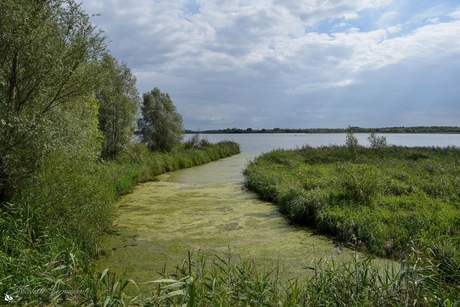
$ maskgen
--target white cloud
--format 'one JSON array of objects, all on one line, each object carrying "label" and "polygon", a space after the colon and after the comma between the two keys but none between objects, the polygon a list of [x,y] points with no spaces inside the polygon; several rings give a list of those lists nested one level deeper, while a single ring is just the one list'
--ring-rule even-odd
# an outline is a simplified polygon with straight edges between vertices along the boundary
[{"label": "white cloud", "polygon": [[311,83],[307,84],[294,88],[288,89],[286,92],[291,95],[295,95],[309,93],[317,91],[326,90],[333,88],[339,88],[349,86],[357,83],[356,80],[352,79],[347,79],[335,82]]},{"label": "white cloud", "polygon": [[[179,104],[178,108],[186,112],[185,121],[200,123],[236,125],[243,118],[247,118],[246,125],[256,122],[263,126],[282,113],[287,117],[295,115],[277,108],[278,103],[301,106],[306,101],[312,104],[309,110],[326,103],[338,104],[341,97],[331,95],[338,92],[357,90],[366,84],[365,74],[379,74],[388,67],[421,66],[431,65],[460,57],[460,8],[445,4],[432,7],[421,7],[412,13],[416,5],[408,0],[401,1],[379,0],[338,1],[256,0],[252,1],[196,0],[108,0],[86,1],[84,6],[89,13],[102,13],[92,20],[107,32],[111,51],[119,60],[126,61],[136,75],[140,91],[144,92],[157,86],[171,94]],[[363,100],[362,107],[368,108]],[[269,112],[276,109],[278,114]],[[458,59],[454,64],[460,66]],[[264,114],[258,114],[265,108]]]},{"label": "white cloud", "polygon": [[456,10],[450,14],[448,16],[455,19],[460,19],[460,9],[458,9]]},{"label": "white cloud", "polygon": [[[460,22],[450,22],[446,23],[441,23],[425,25],[410,33],[401,33],[401,26],[390,27],[386,30],[378,30],[367,32],[343,33],[337,33],[333,34],[334,40],[330,44],[337,46],[346,46],[352,51],[352,55],[348,58],[344,58],[339,67],[349,71],[360,71],[370,69],[378,69],[390,65],[396,64],[406,60],[419,60],[425,62],[437,61],[442,58],[460,53],[460,40],[458,40],[458,33],[460,33]],[[399,32],[400,36],[393,36]]]},{"label": "white cloud", "polygon": [[307,26],[311,26],[322,20],[331,20],[336,19],[349,20],[356,19],[361,11],[368,9],[375,9],[384,7],[388,5],[393,1],[389,0],[364,0],[352,1],[344,0],[328,1],[314,0],[308,1],[286,0],[275,0],[274,4],[286,7],[290,10],[292,14],[300,17]]}]

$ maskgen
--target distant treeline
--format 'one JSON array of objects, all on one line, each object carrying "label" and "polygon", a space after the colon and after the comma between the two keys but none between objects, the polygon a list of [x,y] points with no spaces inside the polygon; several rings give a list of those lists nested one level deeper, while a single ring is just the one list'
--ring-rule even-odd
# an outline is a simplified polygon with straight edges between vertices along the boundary
[{"label": "distant treeline", "polygon": [[231,128],[199,131],[189,130],[185,130],[185,133],[191,134],[195,133],[216,134],[246,133],[344,133],[348,132],[357,133],[460,133],[460,127],[448,126],[417,126],[415,127],[393,127],[371,128],[354,127],[342,128],[300,128],[296,129],[288,128],[260,129],[255,129],[249,128],[245,129],[235,128]]}]

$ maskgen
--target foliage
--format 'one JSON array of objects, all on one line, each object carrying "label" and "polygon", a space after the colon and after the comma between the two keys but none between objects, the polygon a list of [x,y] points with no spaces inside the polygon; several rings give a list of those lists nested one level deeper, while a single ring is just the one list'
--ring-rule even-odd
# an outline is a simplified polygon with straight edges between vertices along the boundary
[{"label": "foliage", "polygon": [[350,127],[347,131],[347,136],[345,140],[345,144],[346,146],[354,148],[354,147],[358,146],[358,140],[351,129]]},{"label": "foliage", "polygon": [[[459,289],[454,286],[438,280],[437,267],[428,261],[419,258],[416,250],[412,250],[403,265],[378,265],[370,258],[355,253],[348,262],[339,262],[320,260],[307,269],[304,277],[297,279],[284,279],[282,270],[277,266],[269,268],[260,266],[253,260],[242,259],[229,253],[223,256],[206,257],[199,254],[195,256],[189,252],[188,258],[172,272],[164,272],[163,278],[135,285],[134,295],[126,297],[126,301],[135,299],[136,305],[149,306],[346,306],[453,306],[459,303]],[[125,285],[129,282],[123,275],[111,289],[118,290],[121,284]],[[149,288],[149,296],[139,290],[138,286]]]},{"label": "foliage", "polygon": [[382,136],[378,136],[374,133],[371,133],[368,139],[371,148],[382,148],[388,146],[387,143],[386,137]]},{"label": "foliage", "polygon": [[[113,210],[112,203],[116,196],[129,191],[138,182],[151,179],[160,173],[207,162],[239,152],[239,147],[235,143],[205,144],[199,148],[192,146],[186,149],[179,146],[171,153],[153,153],[141,144],[129,145],[134,117],[137,109],[137,93],[134,86],[135,79],[124,63],[120,65],[107,53],[100,62],[105,46],[101,34],[93,27],[77,2],[72,0],[58,0],[46,1],[6,0],[0,2],[0,242],[0,293],[6,297],[11,305],[51,306],[62,305],[104,305],[124,304],[126,280],[114,281],[107,272],[95,274],[89,264],[89,258],[97,255],[100,235],[111,228]],[[104,156],[119,154],[111,162],[98,161],[105,135]],[[93,95],[97,89],[99,102]],[[166,104],[168,112],[175,109]],[[101,75],[105,82],[99,83]]]},{"label": "foliage", "polygon": [[132,144],[128,150],[111,161],[106,163],[107,178],[113,178],[115,191],[120,195],[130,192],[137,183],[154,180],[156,176],[163,173],[206,163],[236,154],[240,152],[238,144],[231,142],[221,142],[216,144],[208,144],[207,146],[178,148],[168,153],[150,151],[145,144]]},{"label": "foliage", "polygon": [[347,132],[345,144],[350,150],[354,150],[358,145],[359,147],[358,141],[355,135],[354,135],[352,130],[350,126],[349,126],[347,130]]},{"label": "foliage", "polygon": [[[458,193],[458,179],[460,175],[459,159],[460,153],[459,148],[413,148],[392,146],[377,148],[358,147],[354,156],[347,147],[329,146],[318,148],[306,147],[290,151],[278,150],[261,156],[249,165],[245,172],[247,176],[246,183],[249,188],[257,192],[263,197],[276,203],[293,221],[314,226],[321,232],[333,235],[342,242],[377,255],[407,260],[408,245],[410,254],[417,249],[417,254],[410,257],[412,262],[424,263],[425,268],[418,267],[410,283],[416,293],[409,294],[418,296],[436,292],[437,297],[449,297],[452,290],[460,284],[460,254],[458,250],[459,224],[458,220],[460,197]],[[430,289],[417,287],[413,280],[423,280]]]},{"label": "foliage", "polygon": [[205,138],[206,139],[200,139],[200,134],[198,133],[194,133],[189,139],[184,142],[184,146],[185,148],[202,147],[209,146],[210,142]]},{"label": "foliage", "polygon": [[458,193],[460,170],[458,162],[460,151],[455,147],[441,148],[415,148],[391,146],[379,149],[359,147],[356,156],[350,154],[346,147],[336,146],[318,148],[305,147],[301,149],[290,151],[279,150],[261,156],[249,165],[245,172],[247,176],[246,183],[248,187],[260,193],[263,197],[279,203],[280,207],[297,221],[311,224],[324,232],[335,235],[346,242],[355,236],[370,251],[379,255],[397,255],[411,239],[424,244],[436,245],[460,234],[458,221],[460,197]]},{"label": "foliage", "polygon": [[99,236],[110,224],[111,205],[113,194],[96,159],[100,153],[101,137],[97,124],[97,108],[96,103],[93,99],[93,105],[81,110],[81,104],[58,105],[53,111],[53,115],[58,109],[66,109],[59,113],[60,118],[47,132],[59,134],[64,143],[58,144],[49,149],[41,164],[31,178],[23,180],[23,188],[12,198],[12,202],[21,206],[27,206],[31,214],[28,219],[37,236],[48,227],[53,227],[63,235],[88,248],[95,245]]},{"label": "foliage", "polygon": [[80,10],[80,5],[72,0],[62,0],[46,1],[6,0],[0,2],[0,54],[0,127],[0,202],[8,199],[18,190],[23,179],[29,178],[38,167],[49,149],[64,142],[61,132],[66,136],[67,132],[53,129],[68,104],[88,104],[88,96],[93,90],[97,82],[98,68],[93,61],[104,49],[103,39],[89,22],[89,17]]},{"label": "foliage", "polygon": [[180,145],[184,129],[183,128],[181,115],[177,113],[176,108],[171,99],[169,94],[161,92],[158,88],[154,88],[153,90],[143,95],[143,100],[141,108],[142,116],[138,123],[142,138],[142,142],[146,143],[151,150],[158,150],[169,151]]},{"label": "foliage", "polygon": [[344,244],[350,244],[359,249],[373,254],[397,259],[405,257],[408,245],[413,246],[419,253],[418,257],[433,268],[433,276],[436,288],[452,285],[457,288],[460,283],[460,254],[458,250],[460,203],[459,185],[460,171],[460,150],[455,147],[440,148],[436,147],[404,147],[390,146],[379,148],[358,147],[355,155],[351,155],[346,146],[329,146],[317,148],[306,147],[288,151],[280,150],[265,154],[250,163],[245,171],[247,186],[265,198],[278,204],[281,211],[286,213],[293,221],[314,227],[323,233],[333,235]]},{"label": "foliage", "polygon": [[104,134],[104,139],[102,151],[103,158],[112,158],[126,148],[130,143],[134,133],[136,116],[139,108],[139,96],[135,86],[136,80],[125,63],[119,64],[116,59],[108,54],[104,54],[101,61],[103,74],[100,89],[97,93],[97,97],[100,105],[98,116],[100,129]]}]

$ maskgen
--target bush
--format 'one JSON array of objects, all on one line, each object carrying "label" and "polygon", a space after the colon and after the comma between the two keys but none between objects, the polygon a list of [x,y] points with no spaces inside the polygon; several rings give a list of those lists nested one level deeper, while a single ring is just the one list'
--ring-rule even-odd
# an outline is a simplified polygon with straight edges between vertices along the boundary
[{"label": "bush", "polygon": [[388,146],[387,143],[386,137],[382,136],[378,136],[374,133],[371,133],[368,139],[371,148],[383,148]]},{"label": "bush", "polygon": [[115,192],[106,177],[104,171],[99,164],[77,159],[68,159],[68,154],[61,152],[55,152],[46,159],[39,171],[14,200],[15,204],[27,208],[30,227],[36,232],[35,236],[38,236],[49,228],[54,230],[80,245],[89,252],[93,251],[98,242],[100,235],[110,227],[113,213],[112,203],[115,196]]}]

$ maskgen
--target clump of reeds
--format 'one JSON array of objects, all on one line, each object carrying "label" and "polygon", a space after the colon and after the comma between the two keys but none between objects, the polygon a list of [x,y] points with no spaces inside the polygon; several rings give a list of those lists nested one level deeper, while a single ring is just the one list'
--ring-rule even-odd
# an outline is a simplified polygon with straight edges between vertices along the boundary
[{"label": "clump of reeds", "polygon": [[163,278],[146,283],[152,288],[150,294],[140,294],[134,298],[139,305],[148,306],[345,306],[453,306],[460,303],[459,290],[455,285],[440,283],[435,274],[438,269],[433,263],[419,258],[421,253],[410,247],[407,257],[401,265],[388,264],[380,265],[374,262],[372,258],[357,254],[348,262],[329,262],[322,260],[315,263],[303,278],[285,278],[277,265],[271,268],[257,266],[256,262],[228,254],[224,256],[205,257],[199,254],[195,256],[190,253],[188,258],[171,273],[165,273]]}]

